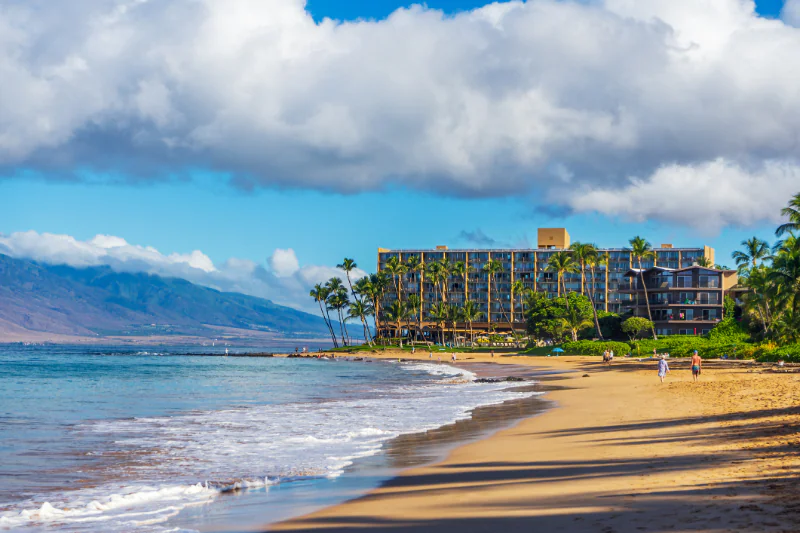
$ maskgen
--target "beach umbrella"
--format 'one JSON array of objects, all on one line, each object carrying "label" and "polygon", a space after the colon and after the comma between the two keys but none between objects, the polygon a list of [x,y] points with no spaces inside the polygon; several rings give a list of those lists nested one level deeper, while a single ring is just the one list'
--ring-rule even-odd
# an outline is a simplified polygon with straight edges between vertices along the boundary
[{"label": "beach umbrella", "polygon": [[552,350],[552,352],[557,353],[562,353],[565,351],[562,349],[557,347]]}]

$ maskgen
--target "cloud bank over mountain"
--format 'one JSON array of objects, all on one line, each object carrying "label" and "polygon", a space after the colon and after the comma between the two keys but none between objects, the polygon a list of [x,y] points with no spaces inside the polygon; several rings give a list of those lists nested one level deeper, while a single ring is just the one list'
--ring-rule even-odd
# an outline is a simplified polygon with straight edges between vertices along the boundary
[{"label": "cloud bank over mountain", "polygon": [[[0,0],[0,76],[4,81],[4,98],[0,100],[0,171],[9,174],[33,170],[52,176],[108,175],[115,179],[161,179],[201,168],[219,171],[243,188],[270,186],[349,192],[374,190],[393,185],[458,196],[530,195],[548,204],[636,219],[651,217],[710,228],[774,219],[786,195],[731,193],[686,217],[682,208],[686,193],[673,185],[689,175],[710,184],[703,194],[741,186],[795,192],[800,152],[800,28],[800,2],[789,0],[779,21],[757,17],[751,0],[621,0],[500,2],[452,16],[419,6],[398,10],[384,21],[314,22],[302,0],[169,0],[94,0],[62,2]],[[729,213],[745,210],[741,219]]]},{"label": "cloud bank over mountain", "polygon": [[[233,258],[219,265],[215,265],[210,258],[198,250],[185,254],[176,253],[164,254],[152,247],[129,244],[120,237],[99,234],[89,241],[80,241],[71,236],[27,231],[6,235],[0,234],[0,253],[53,265],[63,264],[79,268],[106,265],[119,272],[144,272],[169,277],[178,277],[195,283],[227,292],[238,292],[268,299],[276,303],[318,313],[318,308],[315,302],[309,298],[308,293],[313,284],[324,282],[335,276],[345,279],[345,273],[333,267],[314,265],[301,265],[292,249],[277,249],[267,261],[269,268],[252,261]],[[355,279],[365,276],[365,272],[358,269],[350,274]]]}]

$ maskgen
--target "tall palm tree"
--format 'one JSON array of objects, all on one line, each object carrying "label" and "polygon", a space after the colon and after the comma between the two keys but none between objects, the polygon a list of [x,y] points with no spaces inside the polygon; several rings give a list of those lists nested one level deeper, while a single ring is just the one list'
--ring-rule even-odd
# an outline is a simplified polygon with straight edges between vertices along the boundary
[{"label": "tall palm tree", "polygon": [[400,260],[398,256],[392,256],[387,261],[385,267],[385,271],[391,275],[396,291],[398,301],[402,301],[401,293],[402,291],[402,277],[407,270],[407,266]]},{"label": "tall palm tree", "polygon": [[349,306],[349,299],[347,291],[340,278],[334,277],[327,283],[327,287],[330,291],[327,301],[327,305],[328,309],[337,311],[339,317],[340,331],[344,346],[348,346],[348,336],[346,332],[346,328],[344,321],[343,311]]},{"label": "tall palm tree", "polygon": [[781,215],[788,218],[788,222],[781,225],[776,229],[776,236],[783,236],[784,234],[796,231],[800,231],[800,193],[793,196],[786,207],[781,210]]},{"label": "tall palm tree", "polygon": [[770,280],[768,278],[769,271],[765,265],[752,268],[747,271],[745,276],[740,277],[740,283],[748,288],[748,292],[744,293],[741,298],[743,302],[745,311],[748,311],[756,315],[762,327],[762,332],[765,337],[769,335],[771,322],[770,318],[768,302],[768,294],[771,288]]},{"label": "tall palm tree", "polygon": [[460,278],[463,284],[464,296],[464,302],[466,302],[468,295],[468,285],[467,287],[468,273],[473,269],[464,261],[457,261],[452,265],[451,274]]},{"label": "tall palm tree", "polygon": [[354,302],[351,306],[348,313],[348,319],[360,318],[362,325],[365,342],[371,347],[373,345],[367,322],[365,317],[370,315],[372,312],[371,306],[359,300]]},{"label": "tall palm tree", "polygon": [[655,257],[655,253],[652,249],[651,244],[645,239],[639,236],[637,236],[629,240],[629,251],[631,255],[637,262],[640,279],[644,293],[645,302],[649,320],[650,320],[653,339],[657,341],[657,337],[652,317],[648,293],[644,278],[644,271],[642,267],[642,260]]},{"label": "tall palm tree", "polygon": [[608,312],[609,281],[609,270],[611,258],[609,252],[605,252],[598,255],[596,265],[604,267],[604,311]]},{"label": "tall palm tree", "polygon": [[768,258],[771,253],[770,245],[765,241],[754,236],[741,242],[743,249],[735,251],[731,254],[740,271],[751,268],[757,267],[759,261]]},{"label": "tall palm tree", "polygon": [[[497,288],[497,283],[496,276],[503,271],[502,263],[498,260],[492,259],[488,259],[481,269],[487,273],[490,286],[495,291],[496,299],[500,306],[501,313],[501,317],[505,319],[504,307],[499,297],[499,291]],[[491,295],[492,291],[490,289],[489,294],[488,311],[489,309],[489,322],[491,322],[491,314],[492,306]]]},{"label": "tall palm tree", "polygon": [[408,313],[408,309],[405,303],[399,300],[395,300],[386,312],[388,320],[395,324],[395,335],[398,339],[401,334],[402,322],[406,320]]},{"label": "tall palm tree", "polygon": [[462,318],[469,324],[470,342],[474,344],[473,322],[477,320],[484,313],[478,309],[477,303],[467,299],[461,309]]},{"label": "tall palm tree", "polygon": [[406,264],[408,272],[416,273],[417,275],[419,300],[416,311],[420,321],[422,316],[423,308],[422,287],[424,282],[425,264],[421,257],[415,255],[409,257]]},{"label": "tall palm tree", "polygon": [[421,331],[421,320],[422,298],[417,294],[410,294],[407,299],[407,304],[409,308],[409,318],[414,319],[416,325],[415,336],[414,334],[415,340],[418,340],[420,329]]},{"label": "tall palm tree", "polygon": [[444,332],[445,324],[448,318],[448,306],[443,302],[436,302],[431,308],[429,312],[429,317],[431,321],[435,323],[440,332],[441,345],[444,345]]},{"label": "tall palm tree", "polygon": [[437,263],[439,264],[439,274],[443,289],[444,301],[449,302],[450,284],[450,279],[453,273],[452,270],[452,264],[445,254]]},{"label": "tall palm tree", "polygon": [[595,269],[599,259],[599,255],[594,247],[594,252],[586,257],[586,264],[590,271],[590,277],[591,281],[589,289],[587,292],[590,302],[598,338],[602,341],[603,337],[599,323],[599,319],[594,299],[594,289]]},{"label": "tall palm tree", "polygon": [[443,301],[444,299],[441,292],[440,286],[440,282],[442,277],[441,272],[441,266],[438,262],[434,261],[427,264],[426,269],[426,273],[430,281],[434,287],[434,296],[436,296],[435,301]]},{"label": "tall palm tree", "polygon": [[561,287],[563,283],[565,295],[566,307],[568,311],[570,307],[565,280],[565,274],[576,272],[578,267],[571,253],[567,251],[557,251],[550,257],[546,269],[557,273],[557,285],[558,297],[561,297]]},{"label": "tall palm tree", "polygon": [[316,284],[310,292],[310,295],[319,305],[322,317],[328,329],[333,341],[334,347],[338,347],[338,343],[328,315],[325,308],[323,308],[323,302],[327,302],[327,300],[329,293],[328,289],[321,284]]},{"label": "tall palm tree", "polygon": [[581,295],[585,294],[585,275],[587,259],[591,256],[594,256],[598,253],[596,248],[593,244],[576,242],[569,247],[573,252],[575,258],[578,262],[581,276]]},{"label": "tall palm tree", "polygon": [[382,316],[382,303],[387,289],[391,281],[386,272],[378,272],[370,275],[368,284],[365,284],[365,288],[368,292],[368,295],[372,302],[376,328],[376,337],[381,338],[382,326],[381,328]]},{"label": "tall palm tree", "polygon": [[351,272],[353,272],[357,267],[355,260],[345,257],[342,263],[338,264],[337,268],[345,272],[349,287],[355,301],[360,301],[358,297],[353,289],[353,285],[351,277]]}]

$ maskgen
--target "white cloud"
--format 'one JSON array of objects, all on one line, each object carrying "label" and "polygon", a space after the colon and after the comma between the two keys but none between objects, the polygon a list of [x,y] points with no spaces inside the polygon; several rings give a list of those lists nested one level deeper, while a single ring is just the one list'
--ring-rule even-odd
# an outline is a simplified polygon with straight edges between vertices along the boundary
[{"label": "white cloud", "polygon": [[781,15],[782,19],[791,25],[796,26],[800,26],[800,0],[786,0]]},{"label": "white cloud", "polygon": [[[447,194],[474,195],[545,194],[559,190],[566,178],[576,190],[627,190],[629,176],[655,176],[665,167],[710,168],[719,160],[744,168],[794,165],[800,158],[800,31],[800,0],[788,0],[781,21],[757,17],[752,0],[624,0],[500,2],[453,16],[419,6],[398,10],[385,20],[314,24],[302,0],[171,0],[160,2],[105,0],[62,2],[0,0],[0,75],[5,89],[0,104],[0,169],[21,166],[64,174],[76,167],[132,174],[143,179],[200,167],[228,172],[239,186],[279,186],[344,191],[372,190],[393,184]],[[691,224],[717,223],[699,214]],[[636,209],[620,206],[620,211],[638,217]],[[764,174],[750,174],[760,188]]]},{"label": "white cloud", "polygon": [[765,221],[776,222],[780,221],[780,211],[789,197],[800,189],[800,167],[780,162],[768,162],[755,168],[748,169],[729,161],[720,159],[712,162],[695,165],[670,165],[662,167],[645,179],[631,179],[628,185],[617,188],[600,188],[581,191],[562,191],[560,200],[580,212],[596,211],[610,216],[623,216],[638,221],[653,219],[700,227],[713,234],[725,226],[746,226]]},{"label": "white cloud", "polygon": [[[310,288],[317,283],[322,283],[335,276],[345,279],[345,273],[335,268],[315,265],[305,265],[301,267],[293,250],[275,250],[270,259],[271,271],[251,260],[232,258],[217,267],[209,257],[198,250],[185,254],[177,253],[163,254],[153,247],[133,245],[118,236],[98,235],[87,241],[79,241],[72,236],[28,231],[6,235],[0,234],[0,252],[14,257],[30,259],[49,264],[64,264],[80,268],[106,265],[121,272],[145,272],[171,277],[183,278],[198,284],[229,292],[238,292],[269,299],[275,302],[316,313],[318,309],[308,295]],[[353,274],[355,279],[364,276],[365,272],[357,269]]]},{"label": "white cloud", "polygon": [[293,249],[276,249],[269,259],[269,264],[272,270],[277,276],[282,277],[291,276],[299,270],[299,262]]}]

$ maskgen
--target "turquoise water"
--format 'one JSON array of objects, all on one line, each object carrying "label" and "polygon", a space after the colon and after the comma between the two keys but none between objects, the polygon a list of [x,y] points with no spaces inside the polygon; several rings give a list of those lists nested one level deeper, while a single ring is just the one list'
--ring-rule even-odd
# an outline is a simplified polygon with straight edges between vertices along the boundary
[{"label": "turquoise water", "polygon": [[522,397],[498,384],[473,384],[471,374],[448,365],[270,358],[176,356],[186,350],[61,347],[0,347],[0,528],[27,531],[174,531],[168,524],[187,507],[212,505],[222,492],[240,487],[257,489],[294,480],[337,477],[354,461],[377,453],[386,441],[399,435],[432,429],[469,416],[472,408]]}]

